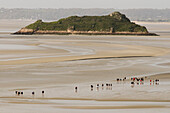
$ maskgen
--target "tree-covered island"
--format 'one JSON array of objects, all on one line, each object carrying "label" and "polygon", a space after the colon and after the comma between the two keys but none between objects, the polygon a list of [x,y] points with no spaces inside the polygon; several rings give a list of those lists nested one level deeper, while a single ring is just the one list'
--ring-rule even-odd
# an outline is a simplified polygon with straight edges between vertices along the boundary
[{"label": "tree-covered island", "polygon": [[44,22],[41,20],[36,21],[36,22],[25,27],[13,34],[61,34],[65,35],[70,34],[77,34],[96,35],[157,35],[153,33],[149,33],[146,27],[138,25],[130,21],[125,15],[120,13],[121,12],[114,12],[114,13],[104,16],[83,16],[81,17],[77,16],[73,16],[66,18],[61,19],[55,22]]}]

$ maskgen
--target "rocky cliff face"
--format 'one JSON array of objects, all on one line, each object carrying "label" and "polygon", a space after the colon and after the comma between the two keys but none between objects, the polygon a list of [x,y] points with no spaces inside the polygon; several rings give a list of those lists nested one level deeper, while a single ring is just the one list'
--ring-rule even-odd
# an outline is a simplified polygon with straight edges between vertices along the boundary
[{"label": "rocky cliff face", "polygon": [[45,30],[39,30],[35,31],[32,29],[22,28],[21,30],[13,34],[31,35],[34,34],[53,34],[64,35],[75,34],[82,35],[80,34],[87,35],[138,35],[153,36],[157,36],[157,35],[153,33],[141,32],[114,32],[98,31],[55,31],[51,30],[47,31],[49,30],[43,31]]},{"label": "rocky cliff face", "polygon": [[15,33],[13,34],[34,34],[34,30],[32,29],[22,28],[22,29]]},{"label": "rocky cliff face", "polygon": [[130,21],[125,15],[120,13],[121,12],[113,12],[115,13],[111,13],[110,16],[115,18],[116,19],[120,21],[124,21],[123,20],[127,21],[131,22]]}]

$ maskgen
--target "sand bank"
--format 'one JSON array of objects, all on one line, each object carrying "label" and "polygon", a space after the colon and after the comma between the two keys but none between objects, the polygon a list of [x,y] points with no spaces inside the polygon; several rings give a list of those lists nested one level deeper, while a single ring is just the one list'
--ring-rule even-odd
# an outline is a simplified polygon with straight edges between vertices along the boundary
[{"label": "sand bank", "polygon": [[[170,92],[169,63],[170,55],[169,51],[170,49],[169,45],[170,41],[169,36],[151,37],[121,36],[75,36],[10,36],[5,34],[1,34],[0,44],[4,46],[0,50],[0,104],[0,112],[4,113],[13,111],[19,113],[32,113],[47,112],[54,113],[58,112],[67,113],[101,113],[105,112],[110,113],[116,112],[123,113],[147,113],[145,112],[154,113],[169,113]],[[139,84],[135,83],[134,87],[131,87],[130,80],[126,80],[125,82],[116,82],[116,78],[122,78],[127,77],[128,79],[137,76],[148,77],[144,83]],[[92,92],[89,85],[103,84],[107,83],[112,83],[112,87],[101,87],[97,90],[96,86]],[[159,84],[150,83],[150,79],[160,79]],[[20,96],[15,94],[15,90],[24,92],[24,95]],[[78,91],[76,94],[74,88],[76,86],[78,87]],[[45,91],[45,95],[40,94],[43,89]],[[32,91],[35,91],[35,96],[31,95]],[[13,45],[8,47],[3,45]]]}]

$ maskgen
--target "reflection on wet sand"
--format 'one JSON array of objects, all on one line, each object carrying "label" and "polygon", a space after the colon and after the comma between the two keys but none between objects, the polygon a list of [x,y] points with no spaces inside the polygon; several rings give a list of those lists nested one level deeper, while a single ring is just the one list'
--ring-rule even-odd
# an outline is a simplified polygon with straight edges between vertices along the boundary
[{"label": "reflection on wet sand", "polygon": [[15,113],[31,112],[32,113],[46,112],[55,113],[57,112],[68,113],[83,113],[85,109],[90,113],[103,113],[106,108],[108,113],[118,112],[121,113],[137,113],[135,112],[143,113],[149,111],[149,113],[165,113],[170,110],[170,68],[169,64],[170,54],[170,34],[162,35],[158,37],[130,36],[63,36],[54,35],[46,36],[42,35],[30,36],[13,36],[1,33],[0,36],[0,112],[6,113],[11,111]]}]

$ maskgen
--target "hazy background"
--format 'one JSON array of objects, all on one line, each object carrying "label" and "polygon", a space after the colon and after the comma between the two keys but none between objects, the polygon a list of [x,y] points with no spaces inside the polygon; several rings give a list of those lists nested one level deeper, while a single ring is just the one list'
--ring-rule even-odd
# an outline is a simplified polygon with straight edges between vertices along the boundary
[{"label": "hazy background", "polygon": [[170,22],[170,9],[112,9],[114,8],[106,9],[99,8],[85,9],[76,8],[68,9],[41,9],[27,9],[23,8],[17,9],[12,9],[0,8],[0,19],[11,19],[30,20],[36,20],[41,19],[45,21],[55,21],[59,19],[67,17],[76,15],[79,16],[89,15],[90,16],[96,16],[107,15],[115,11],[119,11],[127,16],[130,20],[135,21],[140,21],[159,22]]},{"label": "hazy background", "polygon": [[125,14],[130,20],[135,21],[139,21],[160,22],[170,22],[170,0],[0,0],[0,19],[11,19],[30,20],[34,20],[41,19],[45,21],[51,21],[56,20],[70,16],[75,16],[73,15],[82,16],[87,15],[92,16],[97,15],[95,16],[107,15],[115,11],[118,11]]},{"label": "hazy background", "polygon": [[0,0],[0,8],[114,8],[119,9],[136,8],[170,8],[170,0]]}]

